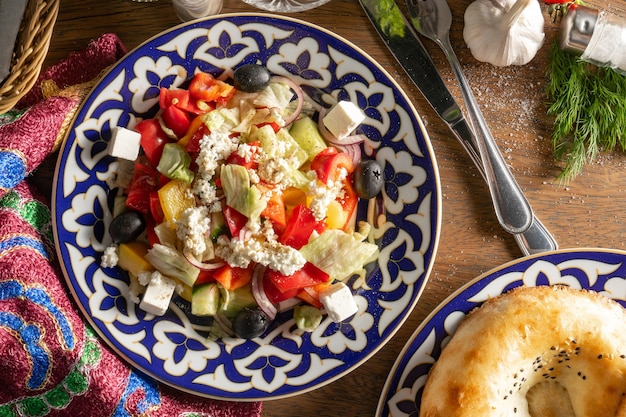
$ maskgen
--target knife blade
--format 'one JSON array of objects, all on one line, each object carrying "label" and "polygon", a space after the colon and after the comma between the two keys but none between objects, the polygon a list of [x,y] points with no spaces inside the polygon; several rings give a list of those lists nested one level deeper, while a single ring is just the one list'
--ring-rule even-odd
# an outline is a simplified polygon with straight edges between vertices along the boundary
[{"label": "knife blade", "polygon": [[[474,134],[456,101],[443,80],[430,56],[417,35],[397,5],[394,0],[359,0],[364,11],[385,44],[395,58],[409,77],[436,112],[448,126],[467,152],[483,177],[486,178],[477,143]],[[533,213],[533,223],[525,232],[513,235],[524,255],[528,255],[557,249],[558,245],[555,239]]]}]

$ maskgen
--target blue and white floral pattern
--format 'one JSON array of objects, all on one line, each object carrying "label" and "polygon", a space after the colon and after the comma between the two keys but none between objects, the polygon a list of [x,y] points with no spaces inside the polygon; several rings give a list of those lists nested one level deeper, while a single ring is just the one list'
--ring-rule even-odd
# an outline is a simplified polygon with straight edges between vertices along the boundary
[{"label": "blue and white floral pattern", "polygon": [[570,249],[523,258],[495,269],[472,281],[461,288],[435,309],[416,330],[405,346],[399,358],[394,365],[383,389],[376,415],[380,417],[414,417],[419,415],[419,404],[429,371],[459,324],[471,310],[479,306],[485,301],[520,286],[567,285],[573,288],[593,290],[617,301],[626,307],[626,252],[606,249]]},{"label": "blue and white floral pattern", "polygon": [[[168,384],[202,396],[239,400],[252,400],[277,398],[305,392],[337,379],[370,358],[392,337],[416,304],[432,268],[439,237],[441,200],[438,173],[431,145],[415,109],[388,73],[357,47],[327,31],[291,18],[254,14],[220,16],[175,27],[132,51],[106,74],[79,111],[69,135],[61,149],[53,196],[57,250],[72,294],[99,334],[131,364]],[[141,311],[129,298],[128,278],[116,268],[100,268],[101,252],[111,243],[107,231],[116,194],[107,185],[120,163],[107,155],[106,148],[114,126],[134,126],[139,120],[154,115],[160,87],[181,86],[197,71],[205,71],[225,80],[242,63],[261,63],[274,74],[289,76],[301,84],[319,88],[336,99],[347,99],[359,104],[368,117],[362,128],[369,139],[364,147],[365,154],[377,158],[384,168],[385,186],[379,201],[359,203],[359,217],[370,220],[382,256],[369,267],[366,281],[352,284],[360,312],[349,321],[339,324],[327,320],[313,333],[298,334],[290,313],[282,313],[265,334],[253,340],[226,339],[207,341],[206,326],[187,315],[183,305],[174,303],[166,315],[158,318]]]}]

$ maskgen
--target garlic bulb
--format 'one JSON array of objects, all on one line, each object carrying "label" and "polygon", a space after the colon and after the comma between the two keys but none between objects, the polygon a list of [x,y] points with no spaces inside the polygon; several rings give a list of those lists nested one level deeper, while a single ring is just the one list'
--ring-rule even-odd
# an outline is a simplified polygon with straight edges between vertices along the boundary
[{"label": "garlic bulb", "polygon": [[477,60],[490,63],[497,66],[524,65],[532,59],[543,44],[544,36],[544,20],[542,10],[537,0],[476,0],[467,7],[464,18],[465,24],[463,33],[464,39],[472,54]]}]

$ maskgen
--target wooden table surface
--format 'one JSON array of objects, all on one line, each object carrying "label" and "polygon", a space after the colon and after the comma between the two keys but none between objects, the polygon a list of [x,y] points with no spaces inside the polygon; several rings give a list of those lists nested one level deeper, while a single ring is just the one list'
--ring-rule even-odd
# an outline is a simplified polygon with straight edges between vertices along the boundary
[{"label": "wooden table surface", "polygon": [[[265,402],[263,414],[268,417],[307,416],[373,416],[383,385],[395,360],[415,328],[438,304],[463,284],[495,267],[520,257],[521,253],[512,237],[500,229],[493,211],[486,186],[464,151],[395,61],[371,26],[356,0],[333,0],[317,9],[290,15],[319,25],[348,39],[376,59],[403,87],[423,119],[432,142],[439,169],[442,194],[442,223],[439,248],[428,284],[416,308],[392,340],[362,366],[335,382],[301,396]],[[561,248],[594,247],[626,249],[626,222],[623,215],[626,199],[626,157],[623,153],[603,154],[594,162],[585,167],[583,174],[567,185],[554,182],[562,164],[553,158],[550,140],[551,124],[546,114],[545,97],[547,49],[558,35],[558,25],[552,23],[546,14],[546,42],[535,59],[527,66],[500,68],[478,62],[471,56],[462,39],[463,12],[471,0],[451,0],[453,19],[451,39],[481,107],[504,156],[537,215],[555,236]],[[63,0],[45,66],[54,64],[72,52],[84,48],[90,40],[108,32],[116,33],[130,50],[159,32],[179,23],[169,0],[161,0],[155,3],[136,3],[126,0]],[[460,94],[443,54],[430,40],[422,39],[454,94],[460,99]],[[52,155],[36,173],[46,193],[50,194],[49,181],[56,156]],[[593,5],[626,16],[626,4],[619,0],[597,0]],[[256,11],[240,0],[225,0],[223,12]]]}]

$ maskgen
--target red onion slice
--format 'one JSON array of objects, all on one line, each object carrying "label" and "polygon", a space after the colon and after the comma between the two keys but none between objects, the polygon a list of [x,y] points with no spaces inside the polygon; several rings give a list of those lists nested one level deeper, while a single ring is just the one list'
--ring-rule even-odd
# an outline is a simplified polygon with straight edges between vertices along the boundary
[{"label": "red onion slice", "polygon": [[362,155],[361,147],[357,142],[356,144],[344,145],[336,145],[336,146],[339,150],[349,154],[355,166],[358,164],[361,159]]},{"label": "red onion slice", "polygon": [[277,313],[277,308],[268,298],[264,290],[263,276],[264,276],[265,267],[259,264],[257,264],[254,269],[251,281],[251,287],[253,295],[259,307],[266,315],[270,320],[274,320]]},{"label": "red onion slice", "polygon": [[218,325],[227,335],[231,337],[235,337],[235,333],[232,327],[232,324],[228,318],[224,316],[222,312],[218,312],[214,317],[215,321]]},{"label": "red onion slice", "polygon": [[270,82],[277,82],[282,83],[290,87],[295,93],[297,97],[297,106],[293,113],[285,120],[285,126],[287,126],[294,122],[299,116],[302,110],[304,103],[304,93],[302,89],[295,81],[288,77],[275,75],[270,78]]},{"label": "red onion slice", "polygon": [[199,260],[189,251],[184,251],[183,254],[186,259],[190,264],[199,269],[205,271],[215,270],[225,265],[225,262],[223,261],[203,262]]}]

